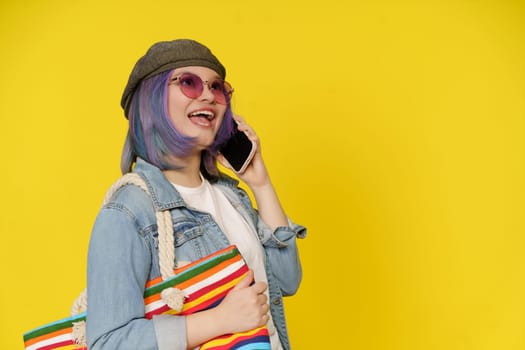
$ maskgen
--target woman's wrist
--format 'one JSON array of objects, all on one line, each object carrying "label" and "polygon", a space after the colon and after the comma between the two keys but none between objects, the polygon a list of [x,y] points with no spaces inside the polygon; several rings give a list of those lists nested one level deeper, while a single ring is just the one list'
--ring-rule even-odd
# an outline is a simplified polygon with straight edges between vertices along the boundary
[{"label": "woman's wrist", "polygon": [[274,187],[272,183],[269,180],[268,182],[252,189],[261,219],[272,229],[282,226],[287,226],[287,218],[281,205]]},{"label": "woman's wrist", "polygon": [[211,339],[224,334],[230,333],[226,326],[225,322],[222,322],[217,307],[208,310],[192,314],[186,316],[187,340],[188,348],[194,348],[203,343]]},{"label": "woman's wrist", "polygon": [[265,179],[254,181],[251,183],[247,183],[248,186],[252,192],[256,195],[256,193],[262,193],[266,191],[273,191],[273,185],[269,177],[266,177]]}]

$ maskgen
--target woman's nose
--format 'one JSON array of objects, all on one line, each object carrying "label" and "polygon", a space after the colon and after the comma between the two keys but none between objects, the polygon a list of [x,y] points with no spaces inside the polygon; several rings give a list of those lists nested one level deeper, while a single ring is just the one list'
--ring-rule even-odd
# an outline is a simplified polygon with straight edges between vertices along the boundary
[{"label": "woman's nose", "polygon": [[211,89],[210,88],[208,82],[203,82],[204,88],[203,86],[203,90],[199,99],[212,102],[215,102],[215,96]]}]

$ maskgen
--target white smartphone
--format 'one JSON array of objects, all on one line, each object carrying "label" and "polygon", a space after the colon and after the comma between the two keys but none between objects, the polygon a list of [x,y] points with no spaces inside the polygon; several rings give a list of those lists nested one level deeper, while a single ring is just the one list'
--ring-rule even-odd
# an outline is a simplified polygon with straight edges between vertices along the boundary
[{"label": "white smartphone", "polygon": [[225,158],[236,173],[242,174],[250,163],[256,153],[257,147],[256,143],[249,139],[247,135],[242,131],[238,130],[236,121],[234,121],[234,131],[230,139],[220,148],[220,152]]}]

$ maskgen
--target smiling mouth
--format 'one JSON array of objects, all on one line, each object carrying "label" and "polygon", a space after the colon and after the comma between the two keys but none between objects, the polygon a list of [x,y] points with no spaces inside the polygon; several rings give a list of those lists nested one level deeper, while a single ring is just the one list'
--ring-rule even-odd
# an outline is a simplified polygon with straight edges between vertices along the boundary
[{"label": "smiling mouth", "polygon": [[207,110],[196,110],[198,111],[191,112],[188,116],[194,125],[196,125],[200,127],[209,128],[213,126],[213,121],[215,118],[215,114],[213,111]]},{"label": "smiling mouth", "polygon": [[202,118],[208,120],[206,121],[210,121],[214,119],[215,118],[215,114],[210,111],[200,110],[202,111],[196,111],[189,114],[189,118]]}]

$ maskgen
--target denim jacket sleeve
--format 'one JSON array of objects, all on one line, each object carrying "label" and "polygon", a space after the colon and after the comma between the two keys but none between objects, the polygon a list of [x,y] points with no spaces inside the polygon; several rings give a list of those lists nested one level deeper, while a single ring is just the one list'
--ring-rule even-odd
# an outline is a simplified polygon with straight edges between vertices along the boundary
[{"label": "denim jacket sleeve", "polygon": [[118,349],[186,349],[186,339],[185,318],[181,316],[160,316],[149,320],[144,317],[144,287],[150,275],[152,260],[151,246],[137,225],[136,220],[131,212],[121,205],[113,203],[104,207],[99,214],[95,223],[89,244],[87,285],[88,289],[87,338],[89,350]]},{"label": "denim jacket sleeve", "polygon": [[272,273],[279,283],[283,296],[289,296],[296,293],[302,278],[302,270],[297,247],[297,242],[296,238],[305,238],[307,229],[290,221],[287,227],[278,227],[273,230],[258,216],[257,219],[257,227],[259,235],[267,256],[267,263],[271,268]]},{"label": "denim jacket sleeve", "polygon": [[297,247],[297,238],[305,238],[307,231],[305,227],[294,223],[288,219],[288,226],[284,227],[278,227],[273,230],[262,220],[256,209],[254,209],[247,193],[241,188],[236,188],[236,193],[247,212],[242,215],[248,215],[254,224],[259,236],[261,242],[265,251],[267,267],[278,282],[281,292],[285,296],[289,296],[295,294],[300,284],[302,277],[302,270]]}]

